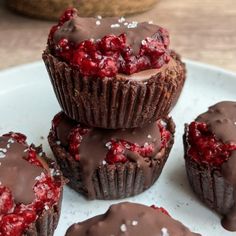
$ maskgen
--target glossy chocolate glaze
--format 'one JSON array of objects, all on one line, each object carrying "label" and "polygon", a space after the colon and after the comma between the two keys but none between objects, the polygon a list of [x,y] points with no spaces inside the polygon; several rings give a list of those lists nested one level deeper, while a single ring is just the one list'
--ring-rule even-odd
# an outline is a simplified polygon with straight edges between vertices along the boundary
[{"label": "glossy chocolate glaze", "polygon": [[200,236],[199,234],[193,233],[181,223],[171,218],[170,216],[166,215],[159,210],[148,207],[144,205],[126,202],[112,205],[105,214],[99,215],[80,223],[75,224],[70,227],[67,231],[66,236],[103,236],[108,235],[121,236],[125,235],[130,236],[159,236]]},{"label": "glossy chocolate glaze", "polygon": [[16,203],[31,204],[35,198],[35,194],[34,193],[33,188],[37,181],[37,177],[39,177],[44,170],[42,168],[35,165],[31,164],[24,159],[28,157],[28,150],[29,146],[24,144],[20,144],[11,138],[2,136],[0,139],[0,181],[2,185],[8,187],[11,191],[14,199]]},{"label": "glossy chocolate glaze", "polygon": [[[88,133],[84,135],[78,151],[80,158],[81,165],[83,166],[83,173],[84,184],[88,189],[89,192],[93,197],[95,194],[92,183],[92,176],[94,172],[98,167],[104,160],[109,149],[106,147],[111,139],[118,140],[123,140],[143,146],[145,143],[152,144],[154,148],[154,150],[150,157],[145,158],[141,156],[136,152],[126,151],[125,154],[129,161],[136,162],[139,167],[143,170],[145,177],[145,185],[149,186],[152,178],[151,173],[151,168],[148,168],[152,165],[152,161],[160,158],[160,154],[158,152],[161,147],[161,136],[159,128],[157,123],[152,123],[143,128],[125,129],[110,130],[94,128],[90,129]],[[74,127],[76,127],[74,122],[63,114],[60,122],[56,128],[55,132],[58,139],[63,146],[67,148],[69,144],[69,140],[68,138],[71,131]]]},{"label": "glossy chocolate glaze", "polygon": [[93,39],[96,40],[100,39],[107,35],[111,35],[112,34],[118,36],[121,34],[125,33],[127,38],[127,42],[133,50],[134,54],[138,54],[141,43],[145,38],[149,37],[162,39],[158,31],[160,28],[159,26],[145,22],[140,23],[134,22],[127,22],[127,21],[112,17],[99,19],[93,18],[82,18],[77,15],[77,11],[75,9],[75,13],[72,19],[66,22],[55,32],[54,37],[54,42],[57,43],[60,39],[65,38],[69,40],[70,42],[79,43],[85,40]]},{"label": "glossy chocolate glaze", "polygon": [[[199,116],[196,120],[200,122],[205,122],[213,134],[220,140],[224,143],[231,143],[236,144],[236,102],[226,101],[218,103],[213,106],[211,106],[207,112]],[[228,214],[224,217],[222,221],[222,225],[227,229],[232,231],[236,231],[236,151],[233,151],[228,161],[222,165],[222,174],[225,179],[229,182],[229,184],[233,186],[234,190],[234,204],[232,208]]]}]

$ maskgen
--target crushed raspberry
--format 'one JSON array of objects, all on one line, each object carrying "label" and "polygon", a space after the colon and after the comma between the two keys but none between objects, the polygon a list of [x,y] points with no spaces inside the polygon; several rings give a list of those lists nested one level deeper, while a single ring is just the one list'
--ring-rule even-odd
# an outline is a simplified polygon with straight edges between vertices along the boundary
[{"label": "crushed raspberry", "polygon": [[14,207],[14,202],[12,198],[11,192],[7,187],[0,185],[0,215],[7,214],[12,212]]},{"label": "crushed raspberry", "polygon": [[125,33],[117,36],[112,34],[104,36],[104,37],[97,41],[91,40],[86,40],[78,44],[71,43],[65,38],[60,39],[59,41],[55,43],[53,37],[54,33],[67,21],[71,19],[75,15],[76,11],[75,9],[68,9],[60,19],[59,23],[52,27],[48,39],[48,45],[53,54],[74,67],[75,67],[85,76],[96,76],[101,78],[114,76],[118,73],[131,74],[148,69],[161,68],[163,65],[168,63],[170,59],[169,40],[169,35],[166,29],[160,28],[151,38],[149,37],[140,42],[140,49],[138,54],[134,56],[133,50],[127,42],[126,35]]},{"label": "crushed raspberry", "polygon": [[64,24],[64,23],[72,18],[74,14],[76,14],[77,11],[73,8],[68,8],[63,14],[60,18],[59,23],[60,25]]},{"label": "crushed raspberry", "polygon": [[30,146],[28,149],[28,155],[26,159],[26,160],[32,164],[36,165],[40,167],[43,167],[41,162],[39,161],[37,157],[37,153],[35,149],[33,148],[35,147]]},{"label": "crushed raspberry", "polygon": [[226,144],[219,140],[218,141],[217,137],[208,129],[207,124],[198,122],[193,122],[189,125],[188,130],[187,137],[187,141],[190,147],[189,148],[187,152],[188,155],[196,162],[210,165],[218,167],[228,160],[230,156],[232,151],[236,150],[236,144]]},{"label": "crushed raspberry", "polygon": [[165,214],[166,215],[170,216],[167,210],[166,210],[162,207],[158,207],[154,205],[149,206],[155,210],[158,210]]},{"label": "crushed raspberry", "polygon": [[165,126],[160,123],[162,122],[158,122],[158,126],[160,130],[161,135],[161,139],[162,143],[161,144],[161,148],[163,148],[167,147],[167,145],[171,137],[171,133],[167,130]]},{"label": "crushed raspberry", "polygon": [[88,133],[89,129],[81,128],[82,127],[77,127],[73,129],[72,129],[69,135],[69,151],[72,156],[74,156],[75,159],[78,160],[80,159],[78,151],[79,149],[80,144],[82,140],[83,135],[86,135]]},{"label": "crushed raspberry", "polygon": [[[61,188],[61,181],[52,178],[49,173],[42,173],[34,187],[35,197],[34,201],[30,204],[26,205],[19,203],[16,204],[14,201],[14,197],[11,192],[8,188],[0,184],[0,236],[22,236],[24,232],[29,226],[31,224],[36,221],[38,217],[46,207],[50,208],[59,201],[59,199]],[[18,142],[25,145],[26,143],[26,136],[16,133],[12,132],[3,136],[11,137]],[[29,147],[29,157],[28,161],[33,164],[42,166],[37,159],[36,151],[31,147]]]},{"label": "crushed raspberry", "polygon": [[[154,145],[147,142],[142,146],[137,145],[139,144],[132,143],[125,140],[119,140],[111,139],[104,145],[107,149],[107,153],[105,159],[108,164],[123,163],[128,161],[126,152],[129,151],[137,153],[144,157],[148,157],[153,155],[154,149]],[[82,127],[78,125],[70,131],[69,138],[69,152],[76,160],[80,160],[79,151],[79,147],[83,139],[83,136],[88,134],[92,129]],[[171,137],[170,133],[161,122],[156,122],[160,130],[161,136],[161,148],[165,148],[168,144]],[[56,129],[60,122],[58,122],[58,115],[56,115],[55,123],[53,123],[53,129],[56,134]]]},{"label": "crushed raspberry", "polygon": [[24,135],[20,133],[9,132],[9,133],[3,135],[3,136],[8,137],[13,139],[17,142],[21,144],[26,144],[26,138],[28,138]]},{"label": "crushed raspberry", "polygon": [[126,156],[125,151],[128,150],[132,152],[136,152],[140,154],[141,156],[146,157],[144,156],[149,156],[153,153],[154,149],[153,145],[151,144],[146,143],[144,146],[140,146],[136,144],[131,143],[124,140],[118,140],[120,141],[114,140],[112,140],[106,144],[107,149],[108,147],[108,152],[105,159],[107,163],[112,164],[114,164],[118,162],[124,163],[127,161],[127,157]]}]

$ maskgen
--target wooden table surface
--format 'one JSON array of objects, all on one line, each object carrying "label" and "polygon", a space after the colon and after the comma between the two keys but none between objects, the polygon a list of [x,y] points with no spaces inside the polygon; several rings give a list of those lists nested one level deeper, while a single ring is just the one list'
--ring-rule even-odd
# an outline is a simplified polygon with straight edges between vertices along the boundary
[{"label": "wooden table surface", "polygon": [[[154,8],[148,12],[133,16],[132,19],[140,21],[147,20],[152,20],[156,23],[169,29],[171,36],[171,44],[174,49],[180,53],[183,57],[219,66],[236,72],[236,0],[206,0],[202,1],[198,0],[159,0]],[[0,69],[6,68],[25,63],[36,61],[41,59],[41,54],[45,46],[47,35],[52,22],[38,20],[32,19],[11,13],[3,6],[3,2],[0,0]]]}]

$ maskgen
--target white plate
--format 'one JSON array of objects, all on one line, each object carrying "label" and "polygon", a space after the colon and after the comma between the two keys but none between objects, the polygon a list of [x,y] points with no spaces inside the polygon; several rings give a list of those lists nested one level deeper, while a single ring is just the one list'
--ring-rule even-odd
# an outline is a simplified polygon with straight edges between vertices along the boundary
[{"label": "white plate", "polygon": [[[181,97],[172,114],[177,126],[177,132],[174,147],[161,176],[157,182],[147,191],[137,196],[125,200],[143,203],[149,205],[155,204],[166,208],[173,217],[181,221],[193,231],[198,232],[205,236],[228,236],[236,234],[224,230],[220,224],[220,216],[207,208],[194,196],[188,184],[184,167],[182,140],[182,136],[184,127],[184,123],[189,122],[194,119],[197,115],[205,111],[208,106],[222,100],[236,100],[236,74],[231,73],[218,68],[190,61],[187,61],[188,73],[188,77]],[[52,118],[60,109],[54,94],[44,66],[42,62],[38,62],[32,64],[21,66],[0,72],[0,133],[11,131],[17,131],[22,132],[28,136],[30,142],[37,144],[43,143],[44,148],[48,155],[52,155],[47,142],[47,137],[50,127]],[[55,236],[63,236],[69,225],[75,222],[83,220],[106,211],[110,204],[115,203],[120,201],[88,201],[73,191],[66,187],[64,193],[62,212],[61,218]]]}]

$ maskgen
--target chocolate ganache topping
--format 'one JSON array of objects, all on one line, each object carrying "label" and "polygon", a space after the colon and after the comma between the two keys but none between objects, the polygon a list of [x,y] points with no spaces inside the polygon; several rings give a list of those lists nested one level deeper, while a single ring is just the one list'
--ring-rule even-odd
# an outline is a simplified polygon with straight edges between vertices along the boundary
[{"label": "chocolate ganache topping", "polygon": [[200,236],[199,234],[193,233],[181,223],[173,219],[169,216],[163,213],[159,210],[139,204],[125,202],[111,206],[105,214],[96,216],[83,222],[72,225],[66,232],[66,236],[102,236],[106,235],[121,236],[125,235],[130,236],[142,236],[146,235],[151,236],[158,236],[156,235],[165,236]]},{"label": "chocolate ganache topping", "polygon": [[[215,134],[216,138],[227,144],[236,144],[236,102],[228,101],[224,101],[211,106],[207,112],[199,116],[196,120],[197,121],[206,123],[210,131]],[[228,214],[223,218],[222,223],[225,228],[229,230],[236,231],[236,151],[232,151],[230,158],[227,162],[223,163],[222,168],[222,173],[223,177],[227,180],[229,184],[233,186],[234,190],[234,204],[232,208]]]},{"label": "chocolate ganache topping", "polygon": [[[152,174],[151,167],[153,163],[152,162],[157,160],[162,157],[162,153],[159,152],[162,146],[161,133],[158,125],[155,121],[155,123],[149,124],[146,127],[130,129],[120,129],[114,130],[94,128],[88,130],[86,134],[82,136],[80,144],[78,148],[79,160],[83,168],[82,172],[83,172],[84,185],[89,188],[87,189],[93,197],[95,193],[91,183],[92,176],[99,165],[104,163],[105,158],[108,151],[109,142],[112,140],[124,140],[131,143],[136,144],[140,146],[145,146],[147,143],[152,145],[153,150],[150,154],[146,156],[142,156],[137,152],[133,152],[126,149],[125,155],[128,160],[132,162],[136,162],[138,166],[142,169],[145,177],[145,186],[149,186],[152,179]],[[60,113],[61,119],[54,128],[57,138],[66,149],[70,145],[69,140],[70,135],[72,130],[77,127],[76,123],[72,120],[67,117],[64,113]]]},{"label": "chocolate ganache topping", "polygon": [[71,19],[67,21],[55,32],[54,37],[54,42],[57,43],[60,39],[65,38],[72,42],[77,44],[83,41],[91,39],[97,40],[102,38],[107,35],[111,35],[112,34],[118,36],[124,33],[126,34],[127,42],[133,50],[134,54],[138,54],[141,44],[142,40],[148,37],[157,38],[159,37],[161,41],[162,39],[158,31],[162,28],[157,25],[146,22],[139,23],[135,22],[126,22],[125,19],[112,17],[99,19],[93,18],[83,18],[78,16],[76,11],[74,8],[74,15]]},{"label": "chocolate ganache topping", "polygon": [[[118,18],[83,18],[79,17],[76,9],[68,9],[60,19],[57,25],[53,26],[48,37],[48,46],[46,51],[53,55],[61,62],[66,62],[66,64],[80,72],[84,76],[89,76],[102,78],[109,77],[113,77],[119,74],[123,74],[130,75],[144,70],[157,69],[152,75],[157,74],[159,69],[168,64],[171,59],[173,60],[169,46],[170,42],[167,30],[157,25],[146,22],[126,21],[124,17]],[[149,70],[149,74],[154,72]]]},{"label": "chocolate ganache topping", "polygon": [[17,141],[10,137],[1,136],[0,139],[0,184],[9,188],[12,193],[14,199],[16,203],[31,204],[35,198],[35,194],[34,193],[33,188],[37,181],[37,177],[39,177],[44,170],[44,169],[38,166],[34,165],[30,163],[26,160],[28,156],[29,150],[29,146],[25,144],[16,142]]}]

